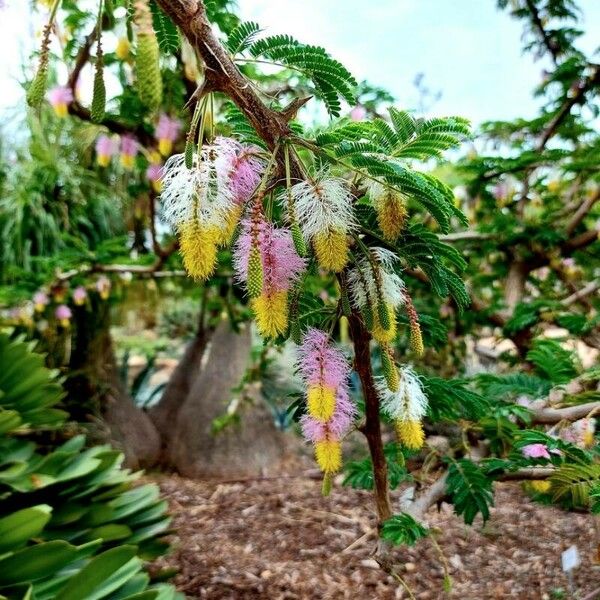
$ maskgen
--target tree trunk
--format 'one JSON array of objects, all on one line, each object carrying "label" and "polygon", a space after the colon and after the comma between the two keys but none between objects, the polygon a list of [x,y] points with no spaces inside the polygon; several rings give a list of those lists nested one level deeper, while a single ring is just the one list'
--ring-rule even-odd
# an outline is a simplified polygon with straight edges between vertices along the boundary
[{"label": "tree trunk", "polygon": [[74,313],[74,330],[69,368],[71,375],[65,384],[69,393],[68,408],[73,418],[81,422],[101,420],[107,426],[97,428],[91,435],[113,444],[124,452],[127,466],[134,468],[154,465],[158,459],[160,448],[159,435],[146,413],[135,406],[119,376],[110,330],[110,311],[108,303],[94,296],[90,296],[91,307],[76,307]]},{"label": "tree trunk", "polygon": [[206,349],[205,365],[195,380],[178,413],[167,454],[170,462],[182,475],[194,477],[234,477],[257,476],[277,466],[284,453],[285,447],[283,435],[276,429],[272,418],[264,404],[259,400],[255,403],[243,402],[239,410],[239,419],[226,426],[218,433],[213,430],[214,420],[226,414],[231,401],[235,396],[234,390],[240,383],[246,371],[251,348],[251,337],[249,325],[244,326],[238,334],[234,332],[227,321],[222,321],[217,327]]},{"label": "tree trunk", "polygon": [[211,335],[203,328],[199,326],[194,338],[189,342],[181,359],[170,378],[159,403],[149,411],[149,415],[162,438],[163,447],[167,447],[176,431],[173,426],[176,421],[179,410],[188,396],[193,383],[200,373],[202,358]]}]

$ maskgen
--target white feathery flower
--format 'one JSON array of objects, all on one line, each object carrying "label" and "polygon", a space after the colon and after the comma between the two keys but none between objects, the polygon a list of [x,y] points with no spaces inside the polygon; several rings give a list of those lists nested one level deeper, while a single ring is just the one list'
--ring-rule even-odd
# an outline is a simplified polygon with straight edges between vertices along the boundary
[{"label": "white feathery flower", "polygon": [[[329,231],[337,231],[345,234],[357,227],[352,207],[353,197],[345,180],[341,178],[330,176],[327,171],[320,171],[312,181],[303,181],[292,186],[291,193],[299,225],[305,238],[309,241],[317,234]],[[283,206],[287,206],[288,194],[287,190],[279,197]]]},{"label": "white feathery flower", "polygon": [[425,416],[428,404],[428,399],[423,391],[419,377],[414,371],[411,366],[405,365],[400,370],[400,382],[397,392],[390,391],[384,377],[377,378],[376,385],[381,402],[381,408],[392,420],[407,421],[420,421]]},{"label": "white feathery flower", "polygon": [[213,145],[206,145],[202,147],[200,154],[194,152],[192,168],[188,169],[185,164],[185,154],[178,154],[170,157],[165,164],[161,196],[162,213],[166,221],[175,226],[192,221],[217,224],[222,223],[226,215],[234,206],[233,196],[229,184],[229,177],[235,150],[232,145],[217,139]]},{"label": "white feathery flower", "polygon": [[[401,306],[405,301],[405,286],[403,280],[393,270],[393,264],[399,259],[394,253],[384,248],[376,247],[371,249],[374,262],[378,265],[380,275],[382,300],[388,305],[394,308]],[[356,261],[356,265],[348,272],[348,281],[351,299],[356,308],[361,309],[369,303],[376,303],[379,299],[378,288],[372,264],[364,255]]]}]

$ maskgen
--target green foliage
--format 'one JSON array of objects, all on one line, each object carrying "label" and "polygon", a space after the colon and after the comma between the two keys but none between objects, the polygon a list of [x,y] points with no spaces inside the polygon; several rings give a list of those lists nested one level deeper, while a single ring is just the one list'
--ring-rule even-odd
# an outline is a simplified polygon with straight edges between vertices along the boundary
[{"label": "green foliage", "polygon": [[[385,445],[384,451],[388,468],[388,475],[389,485],[391,489],[396,489],[400,483],[411,480],[411,476],[405,466],[405,459],[404,452],[409,452],[394,443],[390,443]],[[374,486],[372,461],[369,457],[359,461],[351,461],[346,464],[344,468],[345,474],[343,485],[351,487],[355,489],[372,490]]]},{"label": "green foliage", "polygon": [[470,460],[466,459],[451,460],[449,465],[446,484],[448,493],[457,515],[462,515],[467,525],[472,523],[479,512],[485,522],[489,517],[489,507],[493,505],[493,494],[492,483],[482,468]]},{"label": "green foliage", "polygon": [[[409,114],[390,109],[390,118],[395,118],[394,128],[381,119],[368,123],[345,125],[333,129],[318,136],[316,142],[325,149],[333,151],[333,155],[328,155],[333,162],[338,162],[364,175],[368,179],[382,182],[411,198],[431,213],[443,232],[449,231],[451,217],[463,219],[461,212],[454,207],[454,196],[450,189],[432,176],[406,168],[399,160],[410,158],[438,158],[442,150],[458,145],[461,138],[469,132],[468,122],[454,117],[417,122]],[[400,127],[406,127],[413,126],[409,134]]]},{"label": "green foliage", "polygon": [[231,54],[241,53],[250,48],[250,47],[257,36],[262,30],[258,24],[254,22],[242,22],[234,29],[230,33],[225,45]]},{"label": "green foliage", "polygon": [[467,387],[468,382],[460,379],[454,379],[450,380],[437,377],[421,376],[423,388],[429,400],[429,411],[433,421],[446,420],[467,419],[477,421],[489,410],[490,404],[486,398]]},{"label": "green foliage", "polygon": [[429,533],[428,529],[418,522],[411,516],[405,513],[401,513],[393,516],[382,524],[381,537],[395,545],[404,545],[413,546],[419,540],[427,536]]},{"label": "green foliage", "polygon": [[535,366],[537,371],[555,384],[561,384],[566,383],[577,375],[577,369],[573,352],[566,350],[557,342],[553,340],[545,340],[541,339],[535,341],[532,348],[527,354],[527,360],[531,361]]},{"label": "green foliage", "polygon": [[[169,531],[170,518],[166,514],[166,502],[160,499],[157,485],[134,485],[138,475],[121,468],[122,454],[105,445],[85,449],[84,436],[76,436],[54,448],[31,441],[25,434],[32,428],[39,434],[43,428],[56,427],[64,423],[66,414],[54,407],[64,396],[54,374],[43,366],[43,357],[32,353],[25,342],[11,340],[4,333],[0,337],[0,502],[0,594],[9,599],[27,597],[39,599],[87,600],[109,597],[132,598],[145,591],[147,598],[176,599],[177,595],[171,586],[151,583],[141,561],[154,558],[166,552],[167,546],[162,539]],[[9,415],[14,417],[11,423],[6,422]]]},{"label": "green foliage", "polygon": [[547,396],[552,386],[551,382],[546,379],[523,373],[514,373],[503,375],[494,375],[486,373],[478,374],[476,378],[477,387],[482,391],[480,392],[491,400],[515,400],[518,396],[523,395],[531,399],[534,399]]},{"label": "green foliage", "polygon": [[31,279],[32,274],[43,274],[52,268],[51,261],[60,256],[93,250],[104,240],[120,232],[124,222],[118,217],[122,204],[122,195],[103,181],[99,174],[89,168],[90,149],[97,131],[97,127],[67,123],[60,126],[49,111],[43,111],[40,121],[30,119],[31,137],[27,148],[16,148],[17,156],[15,166],[10,169],[0,199],[0,281],[23,283],[23,279]]},{"label": "green foliage", "polygon": [[571,506],[582,508],[588,508],[590,504],[590,491],[600,485],[600,464],[564,464],[559,467],[550,479],[552,486],[552,490],[553,500],[559,502],[564,501],[568,502]]},{"label": "green foliage", "polygon": [[314,84],[317,95],[323,100],[329,113],[333,116],[339,116],[341,109],[341,99],[345,100],[352,105],[355,101],[355,90],[357,83],[348,70],[340,63],[334,59],[321,47],[303,44],[288,35],[279,35],[267,37],[253,41],[258,32],[255,24],[242,24],[242,29],[234,30],[233,35],[228,44],[230,50],[242,45],[237,51],[247,50],[254,59],[265,59],[285,67],[296,70],[306,76]]},{"label": "green foliage", "polygon": [[149,5],[152,12],[152,22],[160,50],[165,54],[174,54],[180,49],[180,41],[178,29],[168,16],[161,10],[154,0],[152,0]]}]

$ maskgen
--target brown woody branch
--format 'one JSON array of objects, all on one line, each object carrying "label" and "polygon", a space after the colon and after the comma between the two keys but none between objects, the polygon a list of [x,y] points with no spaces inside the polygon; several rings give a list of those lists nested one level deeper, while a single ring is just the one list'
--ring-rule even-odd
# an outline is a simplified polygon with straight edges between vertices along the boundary
[{"label": "brown woody branch", "polygon": [[349,319],[350,330],[355,352],[355,369],[361,381],[365,406],[366,421],[362,431],[367,440],[373,465],[375,499],[377,510],[379,526],[393,515],[389,494],[387,472],[387,465],[383,446],[379,413],[379,401],[375,386],[371,366],[370,345],[370,334],[365,327],[359,314],[354,309]]},{"label": "brown woody branch", "polygon": [[531,15],[531,19],[534,27],[537,31],[544,45],[550,54],[555,65],[557,65],[560,52],[560,47],[555,39],[553,39],[544,26],[544,24],[537,7],[533,0],[526,0],[527,7]]},{"label": "brown woody branch", "polygon": [[[264,104],[254,89],[240,71],[213,32],[203,2],[194,0],[156,0],[163,11],[173,20],[190,42],[205,63],[205,83],[210,90],[221,92],[228,96],[244,114],[270,150],[274,150],[279,141],[292,133],[288,123],[293,113],[275,111]],[[302,169],[292,153],[291,162],[292,178],[302,179]],[[284,167],[283,150],[277,160],[282,174]]]},{"label": "brown woody branch", "polygon": [[564,421],[574,421],[596,414],[600,411],[600,402],[596,401],[562,408],[542,408],[533,410],[533,415],[532,422],[539,424],[555,424]]},{"label": "brown woody branch", "polygon": [[586,94],[592,89],[600,84],[600,65],[590,65],[592,72],[578,87],[576,92],[572,96],[568,97],[544,131],[537,145],[536,150],[540,151],[544,149],[549,140],[554,136],[562,122],[570,113],[573,107],[584,102]]},{"label": "brown woody branch", "polygon": [[565,229],[568,236],[571,236],[574,231],[587,215],[593,207],[600,199],[600,189],[583,201],[568,223]]}]

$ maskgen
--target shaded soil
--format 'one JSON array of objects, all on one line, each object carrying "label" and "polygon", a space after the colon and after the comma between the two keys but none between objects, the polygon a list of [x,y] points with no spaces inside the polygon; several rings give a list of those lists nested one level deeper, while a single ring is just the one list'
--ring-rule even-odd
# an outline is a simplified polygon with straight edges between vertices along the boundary
[{"label": "shaded soil", "polygon": [[[320,481],[305,475],[238,482],[215,482],[195,481],[173,476],[158,476],[158,483],[169,501],[178,533],[173,537],[173,553],[162,562],[180,569],[174,583],[191,598],[292,600],[297,599],[389,599],[410,598],[399,583],[382,572],[370,556],[374,543],[371,498],[367,492],[336,488],[328,499],[320,495]],[[484,526],[478,521],[469,528],[444,503],[439,513],[433,508],[429,514],[429,525],[440,529],[437,539],[446,558],[453,585],[449,595],[443,591],[443,564],[430,541],[424,540],[414,548],[404,549],[397,554],[404,580],[418,599],[452,598],[466,600],[517,598],[525,600],[570,598],[567,581],[560,567],[560,553],[572,544],[577,544],[583,564],[576,572],[575,581],[581,599],[600,587],[600,567],[597,562],[597,541],[594,516],[568,513],[530,502],[516,483],[497,486],[496,505],[489,522]]]}]

